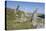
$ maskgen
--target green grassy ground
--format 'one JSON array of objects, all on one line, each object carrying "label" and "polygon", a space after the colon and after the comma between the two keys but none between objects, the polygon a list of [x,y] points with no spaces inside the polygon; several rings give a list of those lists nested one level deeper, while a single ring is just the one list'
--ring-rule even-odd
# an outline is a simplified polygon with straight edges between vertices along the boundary
[{"label": "green grassy ground", "polygon": [[[15,11],[9,11],[11,10],[7,11],[6,15],[7,19],[6,21],[7,23],[7,30],[11,30],[22,29],[32,29],[33,25],[32,26],[32,22],[17,22],[16,19],[17,18],[15,13],[13,12]],[[23,12],[18,13],[20,12],[16,13],[19,14],[19,19],[21,16],[20,15],[23,13],[24,15],[24,12]],[[40,22],[41,20],[39,18],[37,22]]]},{"label": "green grassy ground", "polygon": [[[13,30],[13,29],[29,29],[32,28],[32,23],[31,22],[23,22],[23,23],[16,22],[16,14],[14,13],[14,11],[7,11],[6,17],[7,17],[7,28],[8,30]],[[20,16],[20,15],[22,12],[20,12],[20,13],[19,12],[17,14],[19,13],[19,16]],[[24,12],[23,12],[24,13]],[[19,17],[20,18],[20,17]]]}]

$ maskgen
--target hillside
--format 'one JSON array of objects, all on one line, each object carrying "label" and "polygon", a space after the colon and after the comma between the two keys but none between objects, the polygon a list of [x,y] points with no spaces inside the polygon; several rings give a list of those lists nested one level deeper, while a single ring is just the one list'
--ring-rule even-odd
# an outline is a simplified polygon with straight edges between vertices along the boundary
[{"label": "hillside", "polygon": [[[43,23],[44,23],[44,19],[40,18],[36,16],[36,18],[35,17],[33,18],[33,22],[30,22],[32,13],[24,12],[24,11],[16,11],[16,14],[14,9],[7,8],[7,10],[6,10],[6,18],[7,19],[6,22],[7,22],[7,28],[8,30],[13,30],[13,29],[15,30],[15,29],[32,29],[32,28],[40,28],[40,27],[43,28],[44,27],[44,24]],[[42,24],[42,25],[41,25]],[[37,27],[36,26],[37,26]],[[42,26],[42,27],[41,26]]]}]

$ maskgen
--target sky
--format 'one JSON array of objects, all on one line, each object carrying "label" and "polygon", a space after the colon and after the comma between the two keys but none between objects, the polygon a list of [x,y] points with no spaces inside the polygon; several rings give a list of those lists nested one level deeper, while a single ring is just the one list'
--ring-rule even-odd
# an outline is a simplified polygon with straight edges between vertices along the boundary
[{"label": "sky", "polygon": [[28,12],[33,12],[33,11],[37,9],[35,8],[39,8],[37,10],[38,13],[40,13],[44,14],[45,12],[45,6],[44,8],[45,4],[44,3],[34,2],[26,2],[14,1],[7,1],[7,8],[17,9],[16,8],[18,4],[20,6],[19,10],[22,10]]}]

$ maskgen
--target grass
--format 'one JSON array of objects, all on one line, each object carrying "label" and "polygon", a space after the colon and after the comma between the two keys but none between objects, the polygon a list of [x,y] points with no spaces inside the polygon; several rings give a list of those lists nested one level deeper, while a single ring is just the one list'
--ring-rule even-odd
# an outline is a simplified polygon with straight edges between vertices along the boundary
[{"label": "grass", "polygon": [[32,24],[31,24],[27,22],[28,23],[22,23],[18,24],[20,23],[16,24],[16,29],[28,29],[32,28]]},{"label": "grass", "polygon": [[20,29],[28,29],[32,28],[32,23],[30,22],[23,23],[25,22],[22,23],[14,22],[14,20],[12,21],[13,20],[9,21],[8,20],[7,27],[8,25],[7,29],[9,30]]},{"label": "grass", "polygon": [[[18,30],[18,29],[32,29],[33,26],[32,22],[27,21],[27,22],[18,22],[16,20],[17,17],[16,17],[16,14],[14,13],[14,11],[10,11],[11,10],[7,11],[6,17],[7,17],[6,23],[7,22],[7,30],[16,30],[17,29]],[[21,16],[20,16],[23,13],[24,15],[25,16],[24,12],[19,12],[19,13],[17,13],[19,15],[19,19]],[[36,21],[37,21],[37,23],[40,23],[41,22],[41,19],[37,19]],[[28,18],[28,19],[31,18],[31,17],[29,17],[30,18],[26,17],[26,18]],[[25,18],[25,17],[24,17]],[[20,20],[19,20],[20,21]],[[38,20],[38,21],[37,20]]]},{"label": "grass", "polygon": [[7,10],[7,15],[6,13],[7,21],[7,28],[8,30],[19,29],[28,29],[32,28],[32,23],[30,22],[21,22],[23,23],[16,22],[16,14],[20,15],[19,16],[20,19],[21,14],[24,14],[24,12],[18,12],[15,14],[13,10],[11,11],[9,10],[11,9]]}]

